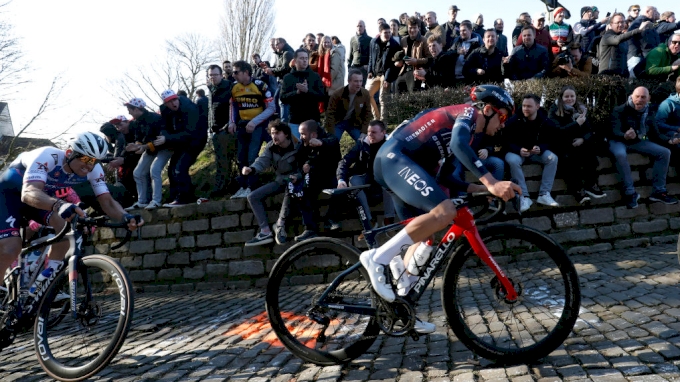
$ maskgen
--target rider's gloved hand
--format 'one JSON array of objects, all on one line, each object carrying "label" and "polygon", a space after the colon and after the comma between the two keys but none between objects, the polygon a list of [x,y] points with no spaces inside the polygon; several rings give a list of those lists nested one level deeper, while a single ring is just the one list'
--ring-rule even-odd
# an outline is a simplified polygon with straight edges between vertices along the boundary
[{"label": "rider's gloved hand", "polygon": [[[80,210],[77,205],[70,203],[62,203],[59,207],[57,212],[62,219],[67,220],[73,216],[74,214],[78,213],[77,210]],[[82,214],[82,209],[81,212]]]}]

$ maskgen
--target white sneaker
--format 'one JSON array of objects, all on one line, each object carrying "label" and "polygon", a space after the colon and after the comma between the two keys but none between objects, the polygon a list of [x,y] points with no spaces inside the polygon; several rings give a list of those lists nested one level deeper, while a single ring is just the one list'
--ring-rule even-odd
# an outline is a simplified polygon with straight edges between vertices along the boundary
[{"label": "white sneaker", "polygon": [[416,322],[414,326],[415,331],[421,334],[429,334],[434,333],[436,329],[435,325],[429,322],[423,321],[417,318],[416,317]]},{"label": "white sneaker", "polygon": [[58,292],[53,301],[54,302],[59,302],[65,300],[70,299],[70,295],[64,292]]},{"label": "white sneaker", "polygon": [[131,210],[144,208],[148,206],[148,204],[146,203],[135,202],[133,205],[126,208],[124,208],[124,210],[129,211]]},{"label": "white sneaker", "polygon": [[234,195],[232,195],[230,199],[233,199],[242,198],[246,190],[244,188],[240,188]]},{"label": "white sneaker", "polygon": [[143,207],[147,210],[152,210],[157,208],[162,206],[160,205],[162,204],[155,202],[157,201],[152,201],[145,207]]},{"label": "white sneaker", "polygon": [[360,256],[360,260],[365,269],[368,271],[369,277],[374,290],[379,295],[385,300],[392,303],[395,299],[395,295],[391,285],[387,283],[387,280],[385,276],[385,265],[374,262],[372,258],[376,251],[375,249],[370,249],[372,250],[364,251]]},{"label": "white sneaker", "polygon": [[553,199],[549,193],[545,194],[538,197],[537,202],[544,205],[554,207],[559,207],[559,204]]},{"label": "white sneaker", "polygon": [[524,212],[528,210],[529,210],[533,203],[533,201],[528,197],[521,197],[520,206],[520,212]]}]

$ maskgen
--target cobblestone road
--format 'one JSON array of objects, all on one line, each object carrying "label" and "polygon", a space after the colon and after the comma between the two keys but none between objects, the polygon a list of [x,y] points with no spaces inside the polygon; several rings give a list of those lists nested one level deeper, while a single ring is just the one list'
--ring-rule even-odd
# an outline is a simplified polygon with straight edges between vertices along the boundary
[{"label": "cobblestone road", "polygon": [[[423,297],[418,316],[436,323],[437,332],[416,342],[411,339],[380,336],[368,353],[346,366],[320,367],[303,362],[279,345],[266,320],[263,290],[206,292],[183,294],[137,294],[133,328],[118,357],[94,379],[122,381],[316,381],[518,381],[588,380],[603,381],[656,381],[680,379],[680,271],[674,245],[664,245],[572,257],[579,271],[583,296],[582,310],[574,331],[564,345],[536,364],[511,367],[497,367],[477,358],[460,343],[446,326],[440,299],[441,278]],[[32,381],[47,380],[46,375],[38,365],[29,334],[23,334],[12,346],[0,352],[0,381]]]}]

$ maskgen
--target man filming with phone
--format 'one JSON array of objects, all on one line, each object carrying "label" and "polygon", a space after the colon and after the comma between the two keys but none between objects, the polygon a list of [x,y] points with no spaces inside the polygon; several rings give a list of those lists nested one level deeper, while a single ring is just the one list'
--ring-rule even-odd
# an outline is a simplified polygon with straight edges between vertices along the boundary
[{"label": "man filming with phone", "polygon": [[399,40],[402,50],[394,55],[399,55],[395,61],[395,66],[400,68],[398,79],[396,81],[396,93],[419,91],[421,88],[422,81],[416,78],[413,72],[416,68],[421,67],[426,65],[431,54],[428,48],[426,39],[421,34],[419,28],[419,20],[412,16],[407,20],[408,32],[408,36]]}]

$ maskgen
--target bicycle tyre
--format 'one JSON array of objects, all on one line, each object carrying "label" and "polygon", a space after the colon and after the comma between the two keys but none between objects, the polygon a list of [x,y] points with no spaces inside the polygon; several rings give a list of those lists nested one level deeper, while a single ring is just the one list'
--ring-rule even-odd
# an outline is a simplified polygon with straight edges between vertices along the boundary
[{"label": "bicycle tyre", "polygon": [[[341,240],[323,237],[307,240],[291,247],[279,258],[271,270],[266,292],[266,309],[273,331],[286,348],[303,360],[324,366],[347,363],[365,353],[374,342],[380,330],[375,318],[334,310],[326,310],[323,314],[330,319],[330,325],[322,332],[323,326],[307,316],[313,305],[312,300],[318,297],[340,272],[359,262],[359,251]],[[335,290],[348,295],[334,297],[337,304],[369,304],[373,306],[375,301],[369,278],[363,267],[359,267],[357,271],[351,274]]]},{"label": "bicycle tyre", "polygon": [[504,300],[493,271],[476,256],[467,241],[458,247],[444,274],[442,297],[443,306],[450,325],[457,338],[476,354],[501,364],[514,364],[531,362],[546,356],[562,344],[571,332],[578,316],[580,305],[580,290],[577,271],[562,247],[550,237],[532,228],[510,224],[500,224],[484,228],[479,235],[505,274],[511,279],[520,298],[512,304]]},{"label": "bicycle tyre", "polygon": [[[38,360],[49,376],[64,381],[79,381],[91,377],[108,365],[118,352],[123,344],[131,325],[134,308],[134,293],[127,272],[116,261],[105,255],[91,255],[82,258],[78,267],[77,293],[76,297],[79,315],[88,319],[76,319],[70,314],[64,316],[62,320],[52,328],[46,324],[51,321],[50,313],[54,313],[53,302],[59,292],[64,281],[68,282],[68,267],[64,267],[55,277],[54,281],[47,290],[39,308],[34,327],[34,343]],[[91,303],[86,307],[83,303],[87,294],[83,276],[87,271],[89,288],[93,298]]]}]

